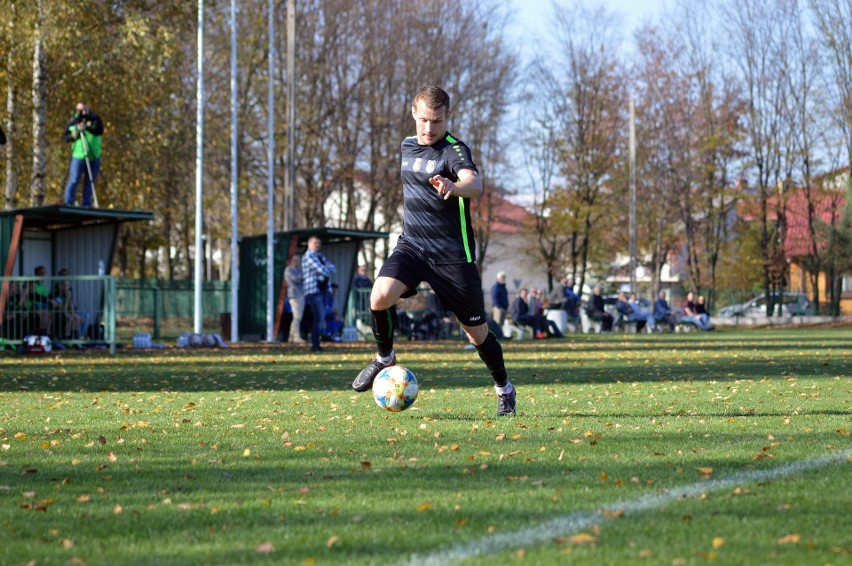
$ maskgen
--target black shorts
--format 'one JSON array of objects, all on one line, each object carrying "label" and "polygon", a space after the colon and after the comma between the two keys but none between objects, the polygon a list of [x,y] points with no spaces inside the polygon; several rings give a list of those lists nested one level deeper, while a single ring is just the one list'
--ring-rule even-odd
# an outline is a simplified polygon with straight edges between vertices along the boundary
[{"label": "black shorts", "polygon": [[486,324],[481,278],[475,263],[437,265],[423,257],[422,253],[406,242],[400,242],[380,270],[379,277],[388,277],[401,281],[410,289],[404,294],[403,298],[414,296],[418,285],[425,280],[435,292],[446,311],[450,311],[458,318],[461,324],[471,327]]}]

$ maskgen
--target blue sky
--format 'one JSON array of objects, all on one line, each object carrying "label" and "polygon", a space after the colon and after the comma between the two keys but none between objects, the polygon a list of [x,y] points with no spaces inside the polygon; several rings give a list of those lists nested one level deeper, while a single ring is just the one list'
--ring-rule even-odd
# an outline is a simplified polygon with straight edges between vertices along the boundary
[{"label": "blue sky", "polygon": [[[622,15],[625,26],[624,39],[628,42],[634,29],[641,25],[645,19],[659,15],[667,5],[671,7],[672,0],[583,0],[587,6],[605,5],[609,11]],[[516,26],[519,30],[540,29],[548,25],[548,20],[551,14],[552,0],[509,0],[509,6],[518,14],[518,20]],[[571,0],[559,0],[560,5],[570,4]]]}]

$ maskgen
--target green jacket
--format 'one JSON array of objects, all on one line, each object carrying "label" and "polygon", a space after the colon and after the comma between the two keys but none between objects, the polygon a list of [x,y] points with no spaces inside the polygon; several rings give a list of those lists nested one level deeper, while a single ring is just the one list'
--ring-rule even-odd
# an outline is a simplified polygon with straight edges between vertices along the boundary
[{"label": "green jacket", "polygon": [[[100,159],[101,155],[101,143],[104,130],[103,124],[101,119],[96,113],[90,113],[85,116],[79,116],[76,112],[67,124],[63,133],[63,140],[72,145],[72,157],[75,159]],[[86,127],[76,139],[73,136],[73,132],[77,129],[78,123],[84,120]]]}]

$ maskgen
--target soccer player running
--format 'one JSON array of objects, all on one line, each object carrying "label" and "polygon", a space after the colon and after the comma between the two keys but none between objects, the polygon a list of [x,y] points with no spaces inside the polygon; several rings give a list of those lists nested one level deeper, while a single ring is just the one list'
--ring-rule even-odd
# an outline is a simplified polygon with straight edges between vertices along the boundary
[{"label": "soccer player running", "polygon": [[377,374],[384,368],[395,364],[394,331],[398,324],[395,306],[398,299],[415,295],[419,284],[425,280],[435,292],[446,310],[453,312],[490,372],[495,384],[498,417],[516,414],[516,390],[508,379],[501,345],[487,326],[481,279],[475,263],[475,245],[470,212],[470,199],[482,195],[483,187],[469,148],[445,130],[450,113],[450,96],[438,86],[425,86],[415,95],[411,110],[416,126],[416,136],[406,138],[401,145],[401,172],[404,202],[404,229],[393,252],[382,267],[373,286],[370,299],[373,332],[379,354],[359,373],[352,385],[357,392],[369,390]]}]

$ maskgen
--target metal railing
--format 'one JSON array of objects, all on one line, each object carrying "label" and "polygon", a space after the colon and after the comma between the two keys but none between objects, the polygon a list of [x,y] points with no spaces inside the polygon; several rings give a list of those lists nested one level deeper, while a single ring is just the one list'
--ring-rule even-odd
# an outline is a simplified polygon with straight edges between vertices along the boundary
[{"label": "metal railing", "polygon": [[[129,332],[149,332],[154,340],[161,338],[165,328],[190,330],[193,326],[194,310],[194,282],[187,280],[130,279],[122,278],[117,280],[117,308],[118,326],[123,335]],[[202,311],[203,326],[208,329],[214,329],[218,332],[220,325],[220,316],[231,311],[230,298],[230,281],[207,281],[202,284]]]},{"label": "metal railing", "polygon": [[100,345],[108,346],[111,354],[116,352],[116,282],[113,276],[89,276],[0,277],[0,312],[0,346],[17,348],[30,336],[48,336],[54,344],[66,347]]}]

